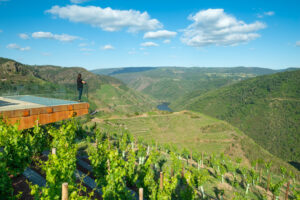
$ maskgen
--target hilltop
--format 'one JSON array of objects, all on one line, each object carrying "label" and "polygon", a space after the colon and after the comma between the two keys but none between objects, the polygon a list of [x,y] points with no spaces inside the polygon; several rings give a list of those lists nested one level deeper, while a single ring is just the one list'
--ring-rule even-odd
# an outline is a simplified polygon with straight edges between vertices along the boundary
[{"label": "hilltop", "polygon": [[139,112],[150,110],[154,107],[155,103],[152,99],[127,87],[124,83],[115,78],[103,75],[97,75],[86,70],[86,69],[79,67],[65,67],[45,65],[37,66],[25,65],[16,61],[4,58],[0,58],[0,70],[5,73],[0,74],[1,82],[0,91],[2,95],[17,94],[36,94],[49,96],[59,98],[71,98],[72,100],[76,100],[77,96],[76,82],[77,74],[81,73],[84,79],[88,83],[84,92],[84,100],[88,99],[92,109],[100,111],[105,114],[109,115],[112,113],[123,114]]},{"label": "hilltop", "polygon": [[275,155],[287,161],[294,162],[299,162],[300,158],[300,122],[300,70],[296,70],[261,76],[238,82],[238,83],[231,85],[191,98],[187,98],[180,103],[170,106],[174,109],[180,109],[184,108],[203,113],[227,121],[240,129],[249,136],[256,142]]},{"label": "hilltop", "polygon": [[196,67],[187,68],[185,67],[134,67],[130,68],[103,69],[94,70],[91,72],[98,74],[104,74],[112,76],[126,83],[129,87],[141,92],[161,101],[172,102],[196,90],[202,93],[227,85],[231,84],[244,79],[254,77],[259,75],[275,73],[277,71],[271,69],[251,67],[216,68]]}]

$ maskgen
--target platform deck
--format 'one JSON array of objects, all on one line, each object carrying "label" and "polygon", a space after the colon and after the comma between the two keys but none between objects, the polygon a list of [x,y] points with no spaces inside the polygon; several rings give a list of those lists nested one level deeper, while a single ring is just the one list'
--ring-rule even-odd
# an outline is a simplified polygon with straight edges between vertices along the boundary
[{"label": "platform deck", "polygon": [[88,113],[89,104],[73,101],[50,98],[41,97],[29,95],[21,95],[19,96],[14,96],[0,97],[0,115],[6,122],[10,124],[14,124],[19,123],[19,129],[25,129],[30,128],[37,124],[46,124],[55,122],[63,120],[70,118],[74,116],[79,116],[84,115]]}]

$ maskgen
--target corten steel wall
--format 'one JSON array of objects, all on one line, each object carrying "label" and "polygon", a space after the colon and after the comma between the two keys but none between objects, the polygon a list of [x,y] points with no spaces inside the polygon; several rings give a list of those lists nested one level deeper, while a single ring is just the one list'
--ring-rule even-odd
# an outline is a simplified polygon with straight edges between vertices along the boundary
[{"label": "corten steel wall", "polygon": [[75,104],[66,105],[50,106],[46,107],[34,108],[16,110],[4,111],[0,112],[0,116],[3,117],[4,121],[8,123],[13,125],[19,123],[19,129],[21,130],[30,128],[34,127],[37,123],[43,125],[41,124],[46,124],[56,122],[70,118],[74,116],[80,116],[88,114],[89,104],[87,103],[77,103]]}]

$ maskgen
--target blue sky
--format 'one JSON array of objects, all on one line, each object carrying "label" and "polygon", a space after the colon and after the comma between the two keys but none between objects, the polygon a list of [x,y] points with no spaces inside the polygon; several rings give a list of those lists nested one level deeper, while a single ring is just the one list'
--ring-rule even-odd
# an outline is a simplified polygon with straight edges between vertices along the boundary
[{"label": "blue sky", "polygon": [[264,67],[277,69],[289,67],[300,67],[300,1],[296,0],[205,0],[188,0],[182,1],[174,0],[63,0],[0,0],[0,56],[14,59],[27,64],[49,64],[63,66],[80,66],[89,69],[132,66],[187,66],[214,67],[251,66]]}]

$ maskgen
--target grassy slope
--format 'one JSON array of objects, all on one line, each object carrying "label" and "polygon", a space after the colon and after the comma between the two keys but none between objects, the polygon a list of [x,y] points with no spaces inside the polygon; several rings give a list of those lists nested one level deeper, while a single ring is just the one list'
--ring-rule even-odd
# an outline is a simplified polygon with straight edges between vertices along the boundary
[{"label": "grassy slope", "polygon": [[[278,158],[272,155],[254,142],[253,140],[236,128],[225,122],[205,115],[187,111],[183,111],[175,113],[169,113],[153,112],[129,118],[125,118],[101,120],[96,118],[92,121],[100,123],[100,128],[112,131],[114,128],[119,130],[119,126],[126,129],[136,137],[141,139],[149,143],[155,143],[157,141],[159,145],[170,148],[174,148],[182,151],[184,148],[198,155],[202,152],[209,154],[216,154],[225,153],[234,159],[237,158],[243,158],[244,164],[249,166],[252,160],[262,159],[273,162],[273,170],[278,172],[281,165],[284,166],[295,173],[299,175],[297,170],[290,165]],[[90,126],[94,123],[90,122]]]},{"label": "grassy slope", "polygon": [[[95,102],[97,110],[102,111],[102,114],[119,114],[123,115],[128,113],[141,112],[147,110],[151,110],[155,105],[154,101],[150,98],[140,93],[128,88],[125,84],[115,78],[103,75],[97,75],[90,72],[82,68],[76,67],[69,68],[65,68],[49,66],[43,67],[38,67],[39,74],[45,79],[67,85],[71,86],[76,87],[76,78],[78,73],[82,73],[83,80],[87,81],[88,87],[85,91],[86,93],[88,88],[89,99]],[[76,93],[76,88],[74,88],[74,89]]]},{"label": "grassy slope", "polygon": [[242,67],[232,68],[201,68],[195,67],[191,68],[177,67],[159,67],[157,68],[150,68],[145,71],[144,72],[142,67],[140,72],[138,69],[134,68],[136,72],[132,72],[118,69],[102,71],[100,70],[93,70],[94,73],[109,73],[126,83],[129,87],[142,92],[162,101],[172,102],[196,90],[201,91],[201,93],[230,84],[236,81],[262,74],[274,73],[274,70],[259,68],[246,68]]},{"label": "grassy slope", "polygon": [[0,79],[6,78],[7,80],[3,81],[1,80],[0,90],[1,94],[8,93],[8,91],[22,91],[23,94],[37,94],[50,95],[57,98],[63,98],[64,95],[73,100],[77,99],[76,79],[78,72],[82,74],[84,80],[88,81],[88,84],[84,90],[83,100],[87,100],[87,96],[92,109],[98,109],[105,110],[106,113],[111,113],[124,114],[145,111],[145,109],[151,110],[155,104],[153,100],[144,95],[130,89],[122,82],[112,77],[101,75],[97,75],[90,72],[83,68],[77,67],[69,67],[67,68],[55,66],[34,66],[24,65],[15,61],[3,58],[0,58],[0,70],[5,73],[0,74]]},{"label": "grassy slope", "polygon": [[200,112],[229,122],[240,129],[262,146],[275,155],[289,161],[300,161],[300,82],[300,70],[296,71],[286,72],[263,76],[239,82],[239,83],[212,91],[193,99],[188,102],[182,102],[185,106],[185,108]]},{"label": "grassy slope", "polygon": [[103,115],[107,116],[107,112],[115,115],[125,115],[152,110],[156,104],[152,99],[133,90],[128,88],[124,85],[119,86],[115,86],[107,84],[103,84],[101,88],[96,91],[94,98],[98,105],[98,109],[102,111],[100,114],[103,118]]}]

